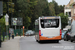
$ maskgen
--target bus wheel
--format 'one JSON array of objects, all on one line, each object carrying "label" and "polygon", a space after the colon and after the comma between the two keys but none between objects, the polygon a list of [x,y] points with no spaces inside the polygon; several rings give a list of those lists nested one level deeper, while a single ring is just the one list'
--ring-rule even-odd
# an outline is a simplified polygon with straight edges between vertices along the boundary
[{"label": "bus wheel", "polygon": [[73,40],[70,41],[73,42]]},{"label": "bus wheel", "polygon": [[38,41],[38,43],[41,43],[41,41]]},{"label": "bus wheel", "polygon": [[38,42],[38,40],[35,41]]}]

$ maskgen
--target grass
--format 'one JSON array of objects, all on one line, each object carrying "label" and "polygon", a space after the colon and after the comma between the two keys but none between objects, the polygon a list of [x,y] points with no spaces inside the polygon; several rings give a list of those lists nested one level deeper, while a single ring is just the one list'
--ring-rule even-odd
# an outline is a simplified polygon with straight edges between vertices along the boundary
[{"label": "grass", "polygon": [[[9,38],[7,35],[6,37],[5,35],[4,40],[7,40],[7,37]],[[3,36],[1,34],[1,39],[3,42]]]}]

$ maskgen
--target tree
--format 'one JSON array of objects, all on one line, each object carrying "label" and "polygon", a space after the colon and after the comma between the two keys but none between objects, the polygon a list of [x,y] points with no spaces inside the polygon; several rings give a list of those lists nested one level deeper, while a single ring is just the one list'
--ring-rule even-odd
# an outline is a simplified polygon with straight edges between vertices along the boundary
[{"label": "tree", "polygon": [[6,14],[7,12],[7,6],[6,2],[3,2],[3,14]]},{"label": "tree", "polygon": [[[16,9],[17,11],[16,12],[18,12],[19,9],[21,10],[21,13],[18,13],[18,14],[21,14],[21,16],[23,17],[23,24],[28,27],[27,28],[32,29],[34,28],[34,23],[36,18],[37,19],[38,17],[40,17],[40,16],[49,16],[50,14],[48,3],[47,0],[17,0],[17,7],[18,9]],[[28,17],[30,19],[31,22],[28,22],[29,20],[26,19]],[[17,13],[16,14],[17,14]],[[26,23],[26,24],[25,24]]]},{"label": "tree", "polygon": [[25,21],[25,28],[26,26],[27,30],[30,25],[31,19],[27,16],[25,17],[26,21],[25,19],[26,23]]},{"label": "tree", "polygon": [[57,15],[61,17],[61,18],[62,30],[67,24],[68,26],[68,15],[65,16],[64,13],[61,13]]},{"label": "tree", "polygon": [[[38,18],[42,16],[49,16],[50,14],[49,6],[47,0],[35,0],[36,4],[35,5],[33,5],[33,7],[31,7],[31,10],[33,10],[31,15],[31,23],[30,23],[31,25],[30,26],[29,29],[33,29],[35,25],[35,21]],[[34,8],[33,8],[34,7]],[[32,27],[32,28],[31,28]]]},{"label": "tree", "polygon": [[1,32],[1,33],[5,31],[6,30],[5,27],[5,18],[3,16],[0,20]]},{"label": "tree", "polygon": [[52,2],[54,5],[55,14],[58,15],[59,13],[59,8],[58,3],[54,0],[52,0]]},{"label": "tree", "polygon": [[[53,16],[58,15],[58,14],[63,12],[64,8],[64,6],[59,6],[57,2],[55,0],[51,0],[53,1],[49,3],[48,2],[47,0],[9,0],[9,3],[8,0],[4,0],[3,3],[3,13],[6,14],[8,10],[8,4],[9,6],[9,17],[10,15],[9,21],[10,25],[11,24],[10,20],[11,22],[11,17],[22,17],[23,19],[23,25],[26,26],[26,29],[33,29],[34,28],[35,20],[40,17],[43,16]],[[14,5],[11,5],[11,3],[14,3]],[[21,12],[18,11],[21,10]],[[13,12],[13,13],[12,14],[12,12]]]},{"label": "tree", "polygon": [[59,7],[59,13],[63,13],[64,11],[64,5],[62,6],[61,4]]},{"label": "tree", "polygon": [[53,16],[55,15],[55,12],[54,5],[51,1],[49,4],[50,15]]},{"label": "tree", "polygon": [[[31,22],[31,18],[32,10],[30,9],[31,5],[29,4],[33,4],[29,1],[31,0],[17,0],[17,8],[18,8],[16,12],[16,13],[21,15],[21,16],[23,19],[23,25],[24,25],[27,30]],[[20,10],[21,10],[21,13],[18,13],[17,12]],[[17,16],[21,17],[19,15],[16,16],[19,17]]]}]

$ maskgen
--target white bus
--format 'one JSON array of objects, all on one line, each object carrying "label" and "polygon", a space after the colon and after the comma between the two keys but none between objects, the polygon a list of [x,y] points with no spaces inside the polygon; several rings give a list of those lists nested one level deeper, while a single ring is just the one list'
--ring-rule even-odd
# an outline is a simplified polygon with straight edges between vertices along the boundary
[{"label": "white bus", "polygon": [[43,40],[53,40],[57,42],[60,42],[58,41],[62,39],[61,36],[62,35],[61,30],[61,20],[60,16],[50,16],[46,17],[48,16],[42,16],[44,17],[40,17],[36,20],[35,21],[35,38],[37,42],[39,42]]}]

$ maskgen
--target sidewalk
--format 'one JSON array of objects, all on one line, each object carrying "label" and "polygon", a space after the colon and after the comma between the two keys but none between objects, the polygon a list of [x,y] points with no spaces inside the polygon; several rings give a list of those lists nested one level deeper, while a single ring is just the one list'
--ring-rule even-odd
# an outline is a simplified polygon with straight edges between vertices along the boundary
[{"label": "sidewalk", "polygon": [[13,39],[12,39],[2,42],[2,46],[1,46],[0,50],[20,50],[19,41],[20,38],[24,36],[19,37],[21,36],[17,36]]}]

